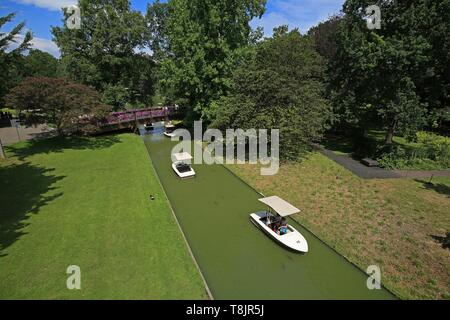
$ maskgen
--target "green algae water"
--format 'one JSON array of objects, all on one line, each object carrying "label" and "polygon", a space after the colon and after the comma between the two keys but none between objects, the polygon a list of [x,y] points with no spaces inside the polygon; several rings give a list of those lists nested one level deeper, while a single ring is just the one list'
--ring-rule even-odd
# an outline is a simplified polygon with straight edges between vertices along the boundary
[{"label": "green algae water", "polygon": [[343,258],[300,225],[290,220],[291,224],[303,234],[308,242],[309,252],[303,255],[289,251],[273,241],[251,223],[248,214],[267,208],[257,200],[262,197],[221,165],[192,165],[197,174],[196,178],[181,181],[173,171],[171,165],[171,151],[175,143],[159,134],[145,136],[144,140],[154,166],[201,270],[215,299],[396,299],[386,290],[369,290],[366,285],[367,275]]}]

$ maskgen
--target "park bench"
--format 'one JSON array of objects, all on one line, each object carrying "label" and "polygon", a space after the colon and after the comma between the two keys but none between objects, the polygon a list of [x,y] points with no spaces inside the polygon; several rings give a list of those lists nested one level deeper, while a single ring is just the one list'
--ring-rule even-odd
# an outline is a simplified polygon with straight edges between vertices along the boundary
[{"label": "park bench", "polygon": [[361,163],[369,167],[378,167],[379,165],[379,163],[375,160],[369,158],[365,158],[361,160]]}]

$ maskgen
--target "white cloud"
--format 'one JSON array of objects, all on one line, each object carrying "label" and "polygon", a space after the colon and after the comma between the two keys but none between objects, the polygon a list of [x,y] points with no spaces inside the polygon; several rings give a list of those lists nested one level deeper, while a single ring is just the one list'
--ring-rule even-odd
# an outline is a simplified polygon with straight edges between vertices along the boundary
[{"label": "white cloud", "polygon": [[273,31],[274,28],[283,25],[292,25],[291,21],[289,21],[289,19],[283,15],[276,12],[271,12],[266,14],[260,19],[254,19],[251,24],[253,28],[259,27],[263,27],[264,31],[264,34],[268,36],[272,35]]},{"label": "white cloud", "polygon": [[64,7],[68,7],[72,5],[77,4],[78,0],[13,0],[16,2],[24,4],[28,4],[47,9],[55,11],[59,11],[60,9]]},{"label": "white cloud", "polygon": [[42,51],[47,52],[51,54],[56,57],[60,57],[60,51],[56,43],[51,40],[40,38],[35,38],[31,41],[33,49],[38,49]]},{"label": "white cloud", "polygon": [[339,13],[345,0],[268,0],[268,12],[260,19],[254,19],[252,22],[252,27],[256,27],[260,26],[264,27],[265,35],[270,36],[272,33],[273,28],[282,25],[289,25],[290,29],[299,28],[302,33],[306,33],[311,27],[322,21],[323,21],[333,14]]},{"label": "white cloud", "polygon": [[[33,49],[37,49],[48,53],[56,57],[60,57],[60,51],[56,43],[51,40],[41,38],[33,37],[32,41],[31,42],[31,48]],[[18,47],[19,44],[23,42],[24,36],[22,35],[17,35],[15,39],[17,41],[15,42],[10,43],[8,50],[9,51],[13,50]]]}]

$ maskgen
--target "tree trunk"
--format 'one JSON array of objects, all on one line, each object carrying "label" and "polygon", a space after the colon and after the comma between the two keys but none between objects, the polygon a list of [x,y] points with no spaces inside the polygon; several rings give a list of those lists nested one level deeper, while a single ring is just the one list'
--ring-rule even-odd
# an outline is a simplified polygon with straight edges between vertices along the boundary
[{"label": "tree trunk", "polygon": [[56,129],[59,137],[64,137],[64,132],[62,126],[62,124],[60,123],[58,123]]},{"label": "tree trunk", "polygon": [[388,129],[385,139],[385,145],[391,145],[393,144],[393,140],[396,128],[397,122],[396,120],[393,120],[389,126]]}]

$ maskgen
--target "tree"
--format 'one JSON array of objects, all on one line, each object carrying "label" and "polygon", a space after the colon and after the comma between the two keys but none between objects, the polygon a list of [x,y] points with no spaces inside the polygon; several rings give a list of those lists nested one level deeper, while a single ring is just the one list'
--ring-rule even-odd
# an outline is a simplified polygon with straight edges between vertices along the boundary
[{"label": "tree", "polygon": [[[102,93],[107,90],[107,99],[111,99],[111,92],[128,92],[126,102],[130,104],[149,104],[154,91],[154,77],[153,73],[154,61],[143,51],[148,40],[149,33],[144,16],[139,12],[131,10],[129,0],[79,0],[79,6],[82,17],[82,28],[72,30],[66,27],[54,27],[52,30],[55,40],[61,51],[62,61],[67,77],[73,80],[93,87]],[[121,101],[122,93],[112,101]],[[125,105],[114,105],[115,109],[122,109]],[[65,11],[65,19],[69,14]],[[112,86],[117,88],[110,91]]]},{"label": "tree", "polygon": [[312,28],[308,31],[308,35],[313,38],[315,50],[323,57],[328,60],[334,57],[336,53],[337,47],[336,39],[342,17],[343,16],[337,15],[333,15],[325,21],[320,23],[316,26]]},{"label": "tree", "polygon": [[309,147],[309,143],[320,139],[330,112],[330,108],[324,96],[324,61],[313,48],[313,43],[309,37],[302,36],[297,29],[289,32],[285,26],[274,30],[273,38],[267,39],[258,44],[254,52],[244,62],[243,60],[232,76],[231,93],[215,102],[217,113],[216,119],[210,126],[224,130],[228,128],[252,129],[280,129],[280,156],[284,159],[296,159]]},{"label": "tree", "polygon": [[30,49],[28,55],[24,57],[23,70],[22,75],[25,77],[53,77],[53,78],[58,76],[58,61],[55,57],[48,53],[35,49]]},{"label": "tree", "polygon": [[450,1],[415,0],[411,1],[394,1],[384,0],[378,2],[382,13],[382,28],[378,30],[368,30],[365,20],[365,9],[374,3],[366,0],[347,0],[344,5],[344,15],[337,38],[338,49],[333,59],[329,74],[331,87],[333,91],[333,105],[342,122],[358,128],[362,135],[371,124],[386,128],[385,144],[391,145],[395,134],[400,133],[411,137],[430,120],[430,116],[448,106],[449,90],[448,66],[449,62],[448,48]]},{"label": "tree", "polygon": [[[24,22],[17,24],[10,32],[0,31],[0,102],[9,89],[20,81],[20,67],[19,63],[23,52],[29,49],[32,38],[31,32],[26,32],[25,36],[21,37],[20,34],[23,30],[25,26]],[[15,13],[12,13],[5,16],[0,16],[0,29],[7,23],[12,21],[15,17]],[[8,51],[13,43],[17,43],[16,48]]]},{"label": "tree", "polygon": [[89,133],[98,129],[98,121],[110,112],[110,107],[101,102],[101,95],[89,87],[71,82],[65,79],[59,78],[32,77],[24,79],[18,86],[15,86],[5,98],[7,106],[15,108],[25,116],[27,124],[47,124],[55,126],[57,132],[61,135],[80,132],[83,133]]},{"label": "tree", "polygon": [[224,1],[206,0],[169,0],[167,19],[164,29],[165,36],[167,40],[167,58],[160,62],[160,81],[162,89],[166,95],[172,96],[175,102],[188,107],[193,117],[204,114],[211,102],[227,92],[229,87],[228,79],[235,64],[235,55],[240,48],[249,44],[252,38],[252,31],[249,23],[253,18],[261,16],[264,12],[265,0],[228,0]]},{"label": "tree", "polygon": [[149,5],[148,3],[146,18],[150,33],[149,42],[149,47],[153,52],[153,56],[156,61],[160,61],[165,58],[167,58],[167,55],[169,48],[167,33],[168,35],[167,26],[169,15],[169,7],[168,3],[163,3],[159,1],[161,0],[157,0]]}]

